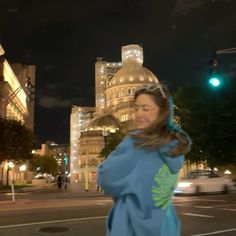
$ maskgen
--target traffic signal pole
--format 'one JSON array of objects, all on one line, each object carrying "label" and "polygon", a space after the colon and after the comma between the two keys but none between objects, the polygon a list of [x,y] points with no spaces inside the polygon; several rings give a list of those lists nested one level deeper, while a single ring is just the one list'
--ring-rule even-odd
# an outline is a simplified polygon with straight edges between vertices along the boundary
[{"label": "traffic signal pole", "polygon": [[236,47],[231,48],[218,50],[216,52],[217,55],[222,54],[231,54],[236,53]]},{"label": "traffic signal pole", "polygon": [[218,62],[216,58],[217,55],[224,54],[229,54],[236,53],[236,47],[231,48],[218,50],[215,51],[212,61],[211,59],[209,63],[210,64],[210,68],[208,77],[208,81],[209,85],[216,88],[221,86],[223,83],[223,79],[220,74],[218,70]]}]

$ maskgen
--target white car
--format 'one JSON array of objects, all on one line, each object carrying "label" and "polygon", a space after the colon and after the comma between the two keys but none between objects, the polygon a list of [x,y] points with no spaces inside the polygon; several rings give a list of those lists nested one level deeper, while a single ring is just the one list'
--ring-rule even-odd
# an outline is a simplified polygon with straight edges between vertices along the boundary
[{"label": "white car", "polygon": [[226,177],[220,176],[216,173],[214,171],[208,170],[194,170],[196,171],[192,171],[184,178],[180,179],[174,191],[175,194],[198,194],[202,193],[219,192],[226,193],[234,186],[233,182],[230,178]]}]

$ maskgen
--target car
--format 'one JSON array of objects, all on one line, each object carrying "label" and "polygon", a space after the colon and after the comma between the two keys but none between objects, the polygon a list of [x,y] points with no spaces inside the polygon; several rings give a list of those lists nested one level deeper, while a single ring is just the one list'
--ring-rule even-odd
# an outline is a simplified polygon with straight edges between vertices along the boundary
[{"label": "car", "polygon": [[192,171],[183,178],[180,179],[177,184],[176,188],[174,189],[174,193],[177,194],[195,194],[197,195],[201,193],[206,193],[217,192],[228,193],[233,186],[234,184],[232,180],[228,177],[221,176],[219,175],[215,172],[211,170],[195,170],[193,171]]}]

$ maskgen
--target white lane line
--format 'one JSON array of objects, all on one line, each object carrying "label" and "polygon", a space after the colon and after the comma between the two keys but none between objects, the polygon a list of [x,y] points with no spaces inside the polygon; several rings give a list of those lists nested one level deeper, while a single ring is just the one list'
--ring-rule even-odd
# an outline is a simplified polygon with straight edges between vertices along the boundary
[{"label": "white lane line", "polygon": [[185,198],[181,199],[182,198],[175,198],[174,196],[173,201],[174,202],[179,203],[190,202],[194,202],[198,201],[203,202],[214,202],[225,203],[229,201],[226,200],[219,200],[209,199],[193,198],[188,198],[190,199]]},{"label": "white lane line", "polygon": [[236,209],[234,209],[222,208],[222,210],[232,211],[236,211]]},{"label": "white lane line", "polygon": [[228,204],[224,204],[216,205],[211,205],[211,207],[215,208],[228,207],[233,206],[234,208],[235,204],[230,204],[232,203]]},{"label": "white lane line", "polygon": [[92,220],[99,219],[103,219],[107,217],[108,216],[96,216],[98,217],[93,217],[77,218],[61,220],[47,221],[37,222],[21,224],[11,225],[0,226],[0,229],[9,228],[20,227],[24,226],[28,226],[44,224],[63,223],[62,222],[80,221]]},{"label": "white lane line", "polygon": [[[16,195],[28,195],[30,193],[13,193]],[[8,196],[12,196],[12,193],[4,193],[4,195]]]},{"label": "white lane line", "polygon": [[182,215],[194,216],[198,217],[209,218],[214,218],[214,216],[208,215],[197,214],[189,213],[182,213]]},{"label": "white lane line", "polygon": [[210,233],[196,234],[190,236],[199,236],[212,235],[219,234],[223,233],[228,232],[236,231],[236,228],[232,228],[232,229],[223,230],[219,231],[209,232]]},{"label": "white lane line", "polygon": [[207,199],[196,199],[198,198],[194,199],[194,201],[198,201],[209,202],[229,202],[226,200],[221,200]]},{"label": "white lane line", "polygon": [[208,206],[195,206],[195,208],[200,208],[207,209],[212,208],[214,207]]}]

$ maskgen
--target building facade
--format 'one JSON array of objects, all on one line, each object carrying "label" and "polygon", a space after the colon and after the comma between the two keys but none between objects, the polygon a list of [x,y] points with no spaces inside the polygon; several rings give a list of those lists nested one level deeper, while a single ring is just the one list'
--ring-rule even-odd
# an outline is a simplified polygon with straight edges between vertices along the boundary
[{"label": "building facade", "polygon": [[1,62],[0,71],[0,101],[1,107],[0,114],[2,118],[9,118],[18,120],[22,122],[23,123],[25,123],[26,119],[26,118],[29,114],[27,105],[26,101],[27,95],[21,84],[18,79],[14,73],[13,69],[7,61],[8,60],[4,60]]},{"label": "building facade", "polygon": [[[26,94],[26,99],[28,114],[25,118],[25,124],[29,129],[34,130],[34,117],[35,103],[34,94],[36,75],[36,66],[34,65],[29,65],[17,63],[15,63],[10,65],[19,82],[21,86],[24,90]],[[27,88],[26,87],[26,86],[31,86]]]},{"label": "building facade", "polygon": [[121,54],[121,62],[109,62],[105,61],[101,58],[97,58],[97,62],[95,64],[95,108],[91,108],[89,117],[84,116],[85,120],[81,122],[81,108],[73,106],[71,114],[71,157],[71,180],[80,182],[85,185],[85,190],[89,186],[95,186],[96,178],[96,167],[103,157],[99,156],[102,149],[106,144],[106,137],[108,134],[117,130],[119,122],[127,122],[132,124],[132,120],[134,119],[132,107],[133,105],[133,96],[136,89],[143,85],[159,83],[157,77],[149,70],[143,66],[143,49],[138,45],[128,45],[122,47]]},{"label": "building facade", "polygon": [[90,121],[91,120],[92,120],[95,109],[94,107],[86,107],[72,106],[72,108],[70,116],[70,173],[70,177],[72,182],[78,182],[79,178],[79,142],[81,137],[81,133],[88,125]]},{"label": "building facade", "polygon": [[[16,64],[9,64],[4,55],[5,53],[3,49],[0,44],[0,118],[7,119],[13,119],[19,121],[33,131],[34,117],[34,102],[32,99],[28,99],[30,94],[28,94],[29,90],[25,86],[26,77],[30,81],[31,89],[35,86],[35,65],[23,65],[18,63]],[[10,182],[14,180],[16,182],[28,182],[31,177],[31,175],[27,168],[27,164],[17,165],[9,160],[5,160],[5,161],[1,163],[0,174],[0,182],[5,183],[7,178]]]}]

